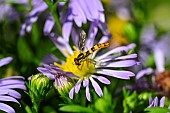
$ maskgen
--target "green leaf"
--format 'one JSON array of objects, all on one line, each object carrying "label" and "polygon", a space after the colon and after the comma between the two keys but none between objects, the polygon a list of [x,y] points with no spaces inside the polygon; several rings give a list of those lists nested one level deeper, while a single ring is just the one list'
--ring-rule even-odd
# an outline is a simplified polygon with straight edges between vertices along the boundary
[{"label": "green leaf", "polygon": [[38,45],[40,38],[40,37],[38,25],[39,24],[35,23],[32,28],[32,43],[33,43],[35,47],[40,46]]},{"label": "green leaf", "polygon": [[99,98],[95,103],[95,109],[96,109],[101,112],[104,113],[105,113],[108,106],[106,101],[102,98]]},{"label": "green leaf", "polygon": [[154,65],[154,54],[152,53],[149,57],[146,62],[146,66],[149,67],[153,67]]},{"label": "green leaf", "polygon": [[144,111],[147,113],[166,113],[170,112],[170,110],[168,108],[164,107],[165,108],[159,107],[153,107],[151,108],[146,108]]},{"label": "green leaf", "polygon": [[20,58],[22,62],[31,62],[32,60],[33,57],[34,59],[33,54],[28,44],[27,43],[25,38],[19,38],[18,41],[17,46],[19,57]]},{"label": "green leaf", "polygon": [[78,112],[81,113],[79,112],[88,113],[94,113],[92,109],[84,107],[77,105],[67,105],[59,108],[60,111],[69,112]]}]

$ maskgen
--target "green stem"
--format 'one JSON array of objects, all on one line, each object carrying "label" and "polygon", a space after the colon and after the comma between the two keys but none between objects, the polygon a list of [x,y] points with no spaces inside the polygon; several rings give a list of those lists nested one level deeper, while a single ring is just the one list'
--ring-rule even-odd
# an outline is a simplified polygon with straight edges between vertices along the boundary
[{"label": "green stem", "polygon": [[56,1],[54,5],[50,0],[44,0],[48,6],[48,7],[52,14],[54,20],[57,26],[58,30],[60,36],[62,36],[62,28],[59,18],[57,14],[57,3]]},{"label": "green stem", "polygon": [[30,110],[32,109],[26,104],[25,103],[25,102],[21,100],[21,104],[24,106],[26,113],[34,113]]},{"label": "green stem", "polygon": [[38,113],[39,105],[33,103],[33,113]]}]

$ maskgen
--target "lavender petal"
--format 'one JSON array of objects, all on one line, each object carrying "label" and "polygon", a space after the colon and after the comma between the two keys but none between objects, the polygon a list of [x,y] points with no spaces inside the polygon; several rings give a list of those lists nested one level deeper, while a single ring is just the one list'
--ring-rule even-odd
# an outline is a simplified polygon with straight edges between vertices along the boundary
[{"label": "lavender petal", "polygon": [[51,31],[53,27],[55,24],[55,23],[51,15],[49,16],[48,17],[45,23],[43,31],[45,35],[48,35]]},{"label": "lavender petal", "polygon": [[136,80],[140,79],[142,77],[146,74],[147,75],[151,74],[153,71],[151,68],[147,68],[147,69],[142,70],[138,72],[136,76]]},{"label": "lavender petal", "polygon": [[165,96],[163,96],[160,101],[160,107],[164,107],[165,101]]},{"label": "lavender petal", "polygon": [[158,71],[158,72],[162,72],[166,69],[164,68],[165,66],[165,60],[164,62],[165,57],[163,52],[161,52],[163,51],[159,49],[155,49],[154,52],[155,61],[156,67]]},{"label": "lavender petal", "polygon": [[118,78],[123,79],[130,79],[131,76],[135,76],[135,74],[129,71],[121,71],[113,70],[101,69],[103,70],[98,70],[97,73],[100,74],[106,75]]},{"label": "lavender petal", "polygon": [[89,85],[87,85],[86,88],[86,97],[89,102],[90,100],[90,94]]},{"label": "lavender petal", "polygon": [[99,60],[103,59],[108,56],[115,53],[121,53],[123,51],[127,52],[136,46],[135,44],[129,44],[128,46],[124,46],[118,47],[113,49],[98,57],[95,58],[98,60]]},{"label": "lavender petal", "polygon": [[6,104],[0,102],[0,110],[4,111],[8,113],[15,113],[15,110],[13,108]]},{"label": "lavender petal", "polygon": [[122,56],[115,58],[115,60],[120,60],[133,58],[137,58],[137,54],[132,54],[128,55]]},{"label": "lavender petal", "polygon": [[49,78],[53,80],[55,79],[54,75],[49,72],[50,71],[45,68],[39,67],[36,69],[41,72],[41,73],[45,75]]},{"label": "lavender petal", "polygon": [[134,60],[126,60],[122,61],[119,61],[113,62],[109,64],[106,66],[104,67],[130,67],[136,65],[138,63]]},{"label": "lavender petal", "polygon": [[0,67],[1,67],[11,62],[13,59],[12,57],[8,57],[0,59]]},{"label": "lavender petal", "polygon": [[78,93],[80,89],[81,85],[82,80],[81,82],[80,80],[76,83],[75,88],[75,92]]},{"label": "lavender petal", "polygon": [[21,98],[21,94],[14,90],[10,89],[3,89],[5,90],[0,90],[0,95],[8,95],[18,99]]},{"label": "lavender petal", "polygon": [[73,99],[74,93],[74,88],[75,90],[74,86],[70,91],[69,94],[69,98]]},{"label": "lavender petal", "polygon": [[99,95],[97,96],[101,96],[99,97],[103,96],[103,93],[100,87],[96,81],[91,77],[90,78],[90,79],[92,83],[92,85],[95,90],[95,92]]},{"label": "lavender petal", "polygon": [[15,102],[19,104],[20,104],[15,98],[8,96],[4,96],[0,95],[0,101],[8,101]]},{"label": "lavender petal", "polygon": [[97,79],[101,82],[105,84],[110,84],[110,81],[106,78],[102,76],[97,76],[93,75],[91,76]]},{"label": "lavender petal", "polygon": [[8,88],[13,88],[26,90],[26,86],[22,84],[11,84],[13,85],[9,85],[1,87],[0,86],[0,90],[2,90]]},{"label": "lavender petal", "polygon": [[63,53],[62,54],[66,57],[68,57],[68,54],[67,54],[62,50],[66,49],[66,50],[69,54],[73,54],[73,51],[68,43],[69,42],[65,42],[67,41],[61,37],[56,36],[55,34],[51,33],[49,37],[50,37],[50,38],[58,49],[61,50],[59,51]]},{"label": "lavender petal", "polygon": [[68,41],[69,43],[69,37],[71,33],[72,25],[74,23],[70,22],[65,22],[63,25],[62,29],[62,33],[63,37],[67,43]]},{"label": "lavender petal", "polygon": [[94,40],[96,35],[98,31],[97,25],[95,23],[91,23],[88,37],[85,44],[85,47],[89,48],[93,47],[94,43]]}]

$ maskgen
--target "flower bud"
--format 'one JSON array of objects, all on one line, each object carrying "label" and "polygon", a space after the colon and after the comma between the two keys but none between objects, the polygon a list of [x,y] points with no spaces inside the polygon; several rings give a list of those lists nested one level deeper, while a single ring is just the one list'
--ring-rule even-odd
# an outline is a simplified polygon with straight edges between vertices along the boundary
[{"label": "flower bud", "polygon": [[50,79],[46,76],[42,74],[37,74],[32,76],[30,81],[29,82],[29,93],[28,93],[32,101],[32,102],[37,109],[39,105],[42,100],[44,99],[48,92],[50,88]]},{"label": "flower bud", "polygon": [[54,86],[56,90],[57,90],[59,94],[65,96],[63,95],[68,95],[68,94],[70,90],[73,86],[74,85],[73,80],[69,77],[67,76],[63,73],[58,72],[56,76],[55,75],[55,79]]}]

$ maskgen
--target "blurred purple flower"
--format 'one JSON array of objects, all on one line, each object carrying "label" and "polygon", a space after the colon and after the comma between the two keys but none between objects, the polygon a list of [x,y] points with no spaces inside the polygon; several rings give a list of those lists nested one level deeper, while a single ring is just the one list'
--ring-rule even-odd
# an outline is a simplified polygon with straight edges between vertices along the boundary
[{"label": "blurred purple flower", "polygon": [[[104,35],[108,37],[110,37],[110,34],[107,28],[103,11],[104,11],[103,7],[100,1],[101,0],[91,0],[93,1],[87,0],[81,0],[75,1],[77,0],[71,0],[70,2],[69,0],[68,8],[66,8],[63,6],[67,3],[65,2],[60,2],[58,3],[58,7],[60,14],[60,20],[62,25],[63,23],[62,30],[62,37],[67,41],[69,41],[70,34],[76,41],[76,35],[79,35],[78,31],[76,31],[77,27],[82,27],[82,24],[86,24],[89,20],[90,24],[90,34],[88,34],[91,39],[95,37],[98,31],[98,28],[100,28]],[[21,28],[20,35],[24,35],[25,34],[25,30],[28,32],[30,32],[32,28],[33,22],[34,24],[37,20],[39,15],[47,9],[48,7],[44,1],[40,0],[37,3],[37,0],[33,0],[33,4],[32,2],[33,7],[32,11],[27,15],[26,19]],[[50,35],[51,32],[52,34],[52,29],[54,28],[55,24],[55,22],[51,14],[47,10],[46,19],[43,31],[45,35]],[[72,24],[75,23],[76,25],[76,27]]]},{"label": "blurred purple flower", "polygon": [[26,6],[27,4],[27,0],[1,0],[0,3],[0,9],[4,9],[2,10],[0,10],[0,21],[3,20],[7,20],[12,21],[18,19],[20,14],[19,13],[15,8],[16,7],[12,7],[9,3],[13,3],[17,4],[24,5]]},{"label": "blurred purple flower", "polygon": [[34,23],[38,20],[38,16],[44,11],[48,8],[46,4],[43,0],[32,0],[32,5],[33,9],[31,11],[27,16],[25,21],[22,25],[21,27],[20,34],[22,37],[25,33],[25,29],[27,32],[30,32],[32,28],[33,23]]},{"label": "blurred purple flower", "polygon": [[146,61],[149,57],[152,52],[154,53],[154,58],[156,67],[158,72],[163,72],[165,69],[165,64],[166,66],[165,61],[168,65],[168,62],[170,62],[170,56],[169,52],[166,51],[169,51],[170,47],[170,38],[169,34],[165,34],[158,38],[160,39],[157,39],[156,36],[156,29],[153,25],[149,25],[145,27],[144,27],[143,31],[141,35],[141,39],[140,44],[141,42],[141,48],[139,52],[139,56],[141,60],[143,65],[145,65]]},{"label": "blurred purple flower", "polygon": [[[165,96],[164,96],[160,99],[160,103],[159,101],[158,103],[158,97],[155,97],[153,101],[152,97],[149,98],[149,104],[148,108],[160,106],[158,107],[164,107],[165,101]],[[159,105],[157,104],[159,103]]]},{"label": "blurred purple flower", "polygon": [[[103,96],[103,92],[98,84],[95,80],[96,79],[105,84],[110,84],[110,81],[105,77],[103,76],[110,76],[122,79],[131,79],[129,78],[136,75],[130,71],[118,70],[112,70],[107,68],[110,67],[114,68],[125,67],[130,67],[137,64],[138,62],[134,59],[138,57],[137,56],[136,54],[131,54],[123,56],[121,54],[123,51],[127,53],[130,50],[136,46],[133,44],[126,46],[119,47],[115,49],[113,49],[101,55],[95,55],[99,52],[97,51],[95,52],[90,59],[91,59],[97,63],[93,64],[90,65],[95,65],[91,67],[83,67],[87,72],[88,73],[82,73],[85,71],[83,70],[79,70],[75,64],[74,63],[74,59],[77,55],[75,57],[75,53],[80,53],[78,50],[78,40],[77,42],[75,51],[73,51],[68,42],[65,38],[59,37],[53,34],[53,36],[51,33],[50,37],[56,46],[63,54],[67,59],[66,62],[62,61],[64,63],[60,66],[55,64],[55,70],[53,70],[54,66],[50,67],[45,65],[45,69],[40,67],[37,69],[42,73],[46,75],[50,78],[56,79],[55,78],[56,72],[60,72],[65,74],[72,78],[74,78],[78,79],[78,81],[74,87],[70,90],[69,97],[72,99],[74,95],[74,92],[78,93],[82,83],[86,90],[86,97],[89,102],[90,100],[90,90],[89,86],[91,81],[93,87],[95,91],[100,97]],[[88,36],[87,40],[86,47],[89,48],[94,45],[94,38],[90,43],[90,39]],[[100,43],[108,41],[108,37],[104,36],[103,36],[99,42]],[[77,75],[77,71],[81,74],[85,74],[83,75]],[[95,71],[96,72],[91,72],[91,68]],[[65,72],[64,73],[65,70],[70,70]],[[72,72],[70,73],[68,75],[68,72]],[[118,53],[115,55],[113,54]],[[63,67],[66,66],[66,68]]]},{"label": "blurred purple flower", "polygon": [[80,27],[78,28],[82,27],[82,24],[86,24],[88,21],[92,23],[91,24],[90,28],[94,35],[93,34],[89,34],[89,37],[94,38],[96,33],[97,33],[99,27],[105,36],[110,36],[110,34],[107,28],[104,14],[104,9],[100,0],[71,0],[68,6],[68,8],[65,12],[63,11],[59,14],[61,14],[61,18],[60,19],[63,24],[62,31],[63,37],[67,42],[69,39],[69,37],[71,33],[71,31],[73,27],[73,23],[75,22],[76,26]]}]

